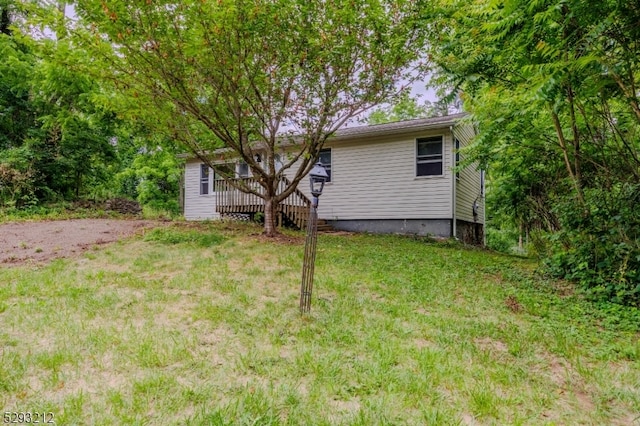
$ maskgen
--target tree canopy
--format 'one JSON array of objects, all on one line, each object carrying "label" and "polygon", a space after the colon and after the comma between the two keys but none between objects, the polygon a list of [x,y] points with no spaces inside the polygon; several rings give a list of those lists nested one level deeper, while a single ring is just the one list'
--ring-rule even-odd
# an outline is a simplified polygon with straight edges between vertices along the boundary
[{"label": "tree canopy", "polygon": [[0,149],[0,207],[4,209],[26,209],[50,202],[129,196],[161,210],[178,211],[178,180],[176,176],[180,173],[175,153],[162,137],[150,137],[144,126],[116,113],[117,105],[129,102],[126,97],[119,96],[107,85],[93,78],[90,71],[97,63],[66,35],[72,23],[61,14],[64,3],[43,11],[34,3],[0,0]]},{"label": "tree canopy", "polygon": [[439,81],[464,92],[465,106],[472,113],[481,130],[471,157],[490,167],[496,196],[495,212],[506,212],[518,223],[532,230],[551,232],[541,247],[552,272],[580,281],[595,294],[626,303],[640,303],[640,218],[636,207],[640,191],[640,117],[638,84],[640,80],[639,53],[640,34],[637,24],[640,19],[640,9],[634,2],[616,2],[549,0],[541,1],[507,0],[502,2],[442,1],[438,13],[432,19],[439,35],[432,44],[432,56],[439,66]]}]

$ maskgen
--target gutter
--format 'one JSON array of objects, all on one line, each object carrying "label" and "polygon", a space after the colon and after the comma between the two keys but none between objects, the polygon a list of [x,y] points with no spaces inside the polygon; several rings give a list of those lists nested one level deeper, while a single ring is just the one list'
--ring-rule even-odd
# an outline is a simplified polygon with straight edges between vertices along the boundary
[{"label": "gutter", "polygon": [[[438,129],[452,128],[456,122],[466,116],[466,113],[458,113],[446,116],[400,121],[380,124],[341,128],[328,138],[327,141],[334,142],[338,142],[362,139],[372,137],[382,137],[399,135]],[[289,135],[279,140],[278,147],[286,149],[287,147],[297,145],[297,141],[301,141],[302,135]],[[203,154],[216,154],[234,153],[232,149],[226,148],[221,148]],[[177,158],[190,159],[197,158],[191,153],[180,153]],[[265,148],[258,142],[252,149]]]},{"label": "gutter", "polygon": [[[457,227],[456,220],[457,222],[456,211],[456,180],[455,171],[451,168],[452,182],[452,237],[457,240]],[[451,134],[452,142],[452,158],[455,159],[455,152],[454,152],[456,148],[454,131],[454,127],[452,124],[449,128]],[[451,161],[455,163],[455,160]]]}]

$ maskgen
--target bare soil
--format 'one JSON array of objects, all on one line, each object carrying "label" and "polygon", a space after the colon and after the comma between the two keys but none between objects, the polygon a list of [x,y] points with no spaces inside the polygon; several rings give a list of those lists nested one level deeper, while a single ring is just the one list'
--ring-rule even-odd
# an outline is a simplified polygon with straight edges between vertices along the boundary
[{"label": "bare soil", "polygon": [[114,242],[132,235],[142,233],[147,229],[158,226],[158,222],[139,220],[98,219],[73,219],[69,220],[22,222],[0,224],[0,264],[9,265],[21,265],[27,263],[44,263],[56,258],[74,257],[93,247]]}]

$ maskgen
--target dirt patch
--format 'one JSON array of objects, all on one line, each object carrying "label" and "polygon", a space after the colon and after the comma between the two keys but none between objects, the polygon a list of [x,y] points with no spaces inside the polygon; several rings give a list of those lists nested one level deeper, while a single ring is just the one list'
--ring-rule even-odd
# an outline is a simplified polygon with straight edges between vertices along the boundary
[{"label": "dirt patch", "polygon": [[57,258],[64,258],[77,256],[87,249],[119,240],[134,234],[140,233],[149,228],[159,226],[160,222],[138,220],[96,219],[74,219],[70,220],[25,222],[0,224],[0,264],[11,265],[20,265],[26,263],[42,263]]}]

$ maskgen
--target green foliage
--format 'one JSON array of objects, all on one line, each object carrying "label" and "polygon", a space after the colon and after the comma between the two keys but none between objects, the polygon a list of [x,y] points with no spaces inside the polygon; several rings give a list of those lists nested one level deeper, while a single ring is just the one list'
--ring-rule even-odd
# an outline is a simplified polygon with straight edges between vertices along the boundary
[{"label": "green foliage", "polygon": [[22,141],[30,135],[30,131],[35,125],[35,108],[30,100],[31,82],[26,76],[32,76],[34,72],[36,59],[27,46],[15,38],[4,34],[0,34],[0,82],[0,150],[16,147]]},{"label": "green foliage", "polygon": [[590,211],[588,215],[576,215],[573,206],[568,202],[558,204],[557,209],[563,228],[553,238],[555,245],[552,257],[547,260],[548,269],[557,276],[577,281],[594,297],[617,303],[640,306],[640,209],[640,185],[622,184],[604,190],[596,189],[586,191],[585,195]]},{"label": "green foliage", "polygon": [[0,201],[4,201],[5,206],[19,208],[32,205],[38,201],[35,195],[35,183],[34,172],[31,166],[31,153],[25,146],[18,148],[12,148],[4,150],[2,159],[0,159]]},{"label": "green foliage", "polygon": [[518,237],[516,233],[512,231],[493,228],[487,227],[486,231],[487,235],[487,240],[486,244],[489,249],[504,253],[511,253],[513,248],[517,243]]},{"label": "green foliage", "polygon": [[[0,33],[0,169],[0,207],[7,209],[27,209],[26,215],[36,206],[63,200],[104,199],[123,195],[138,199],[146,207],[175,214],[179,212],[178,200],[180,167],[173,155],[177,152],[149,131],[141,120],[135,120],[130,116],[114,114],[125,100],[108,89],[108,85],[98,83],[90,71],[99,65],[91,56],[64,37],[36,39],[31,37],[31,32],[17,27],[15,31]],[[29,8],[29,24],[48,28],[65,34],[64,21],[58,9],[45,7],[47,16],[38,22],[41,10],[34,5],[22,5]],[[163,142],[166,152],[159,152]],[[0,2],[0,9],[6,10],[3,5],[7,2]]]},{"label": "green foliage", "polygon": [[391,105],[384,107],[378,108],[372,111],[367,118],[367,124],[376,124],[422,118],[426,118],[435,116],[443,112],[439,110],[428,101],[420,104],[416,98],[411,97],[408,91],[403,91]]},{"label": "green foliage", "polygon": [[13,35],[0,34],[0,74],[4,75],[0,83],[0,148],[3,173],[3,185],[0,201],[3,205],[20,206],[25,204],[25,196],[31,203],[62,198],[77,198],[86,193],[88,189],[108,179],[108,167],[116,161],[116,152],[112,143],[114,119],[112,114],[96,107],[91,97],[101,89],[84,73],[79,69],[79,65],[89,60],[84,53],[61,41],[33,40],[27,35],[17,33]]},{"label": "green foliage", "polygon": [[536,244],[537,248],[560,275],[579,281],[602,298],[633,304],[639,303],[636,251],[637,221],[630,203],[631,192],[640,180],[640,100],[637,89],[640,83],[640,68],[637,27],[632,21],[640,16],[640,11],[621,2],[565,1],[530,2],[522,0],[510,0],[503,2],[442,1],[435,17],[432,53],[439,66],[438,79],[444,85],[463,92],[464,103],[478,124],[481,133],[465,157],[489,168],[490,192],[487,211],[511,222],[510,227],[532,235],[548,234],[551,243]]},{"label": "green foliage", "polygon": [[176,214],[180,213],[180,207],[178,203],[179,186],[181,182],[182,169],[180,161],[177,159],[175,149],[171,149],[171,144],[159,145],[152,149],[142,146],[129,166],[114,177],[120,193],[136,198],[141,205],[160,211],[166,211]]}]

